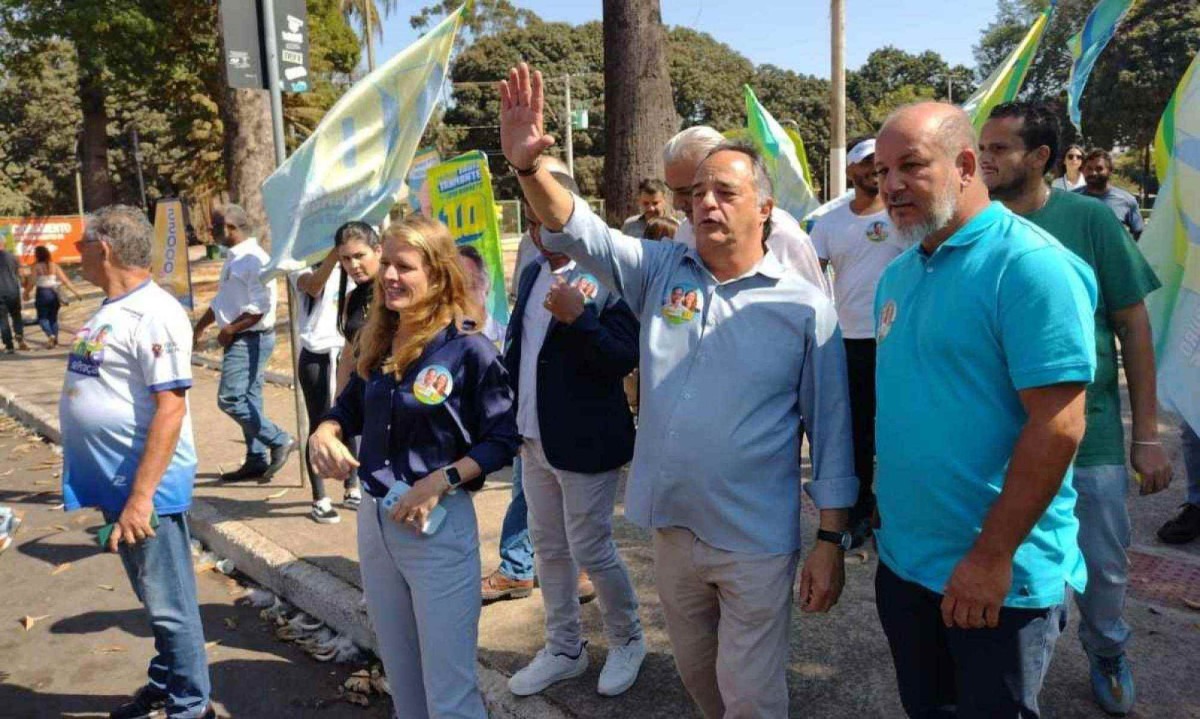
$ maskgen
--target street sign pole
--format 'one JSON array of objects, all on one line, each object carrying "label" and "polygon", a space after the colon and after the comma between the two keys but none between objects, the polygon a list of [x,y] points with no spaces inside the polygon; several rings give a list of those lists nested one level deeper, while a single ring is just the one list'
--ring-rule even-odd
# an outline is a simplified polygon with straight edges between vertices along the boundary
[{"label": "street sign pole", "polygon": [[[276,165],[281,165],[286,157],[286,152],[282,105],[282,92],[280,83],[278,37],[275,20],[274,0],[259,0],[264,32],[264,38]],[[292,282],[285,275],[285,285],[287,289],[290,344],[293,375],[293,396],[296,414],[298,437],[302,451],[306,453],[309,428],[307,412],[300,385],[299,346],[298,297]],[[314,480],[308,474],[306,458],[301,456],[299,463],[302,484],[310,483]]]}]

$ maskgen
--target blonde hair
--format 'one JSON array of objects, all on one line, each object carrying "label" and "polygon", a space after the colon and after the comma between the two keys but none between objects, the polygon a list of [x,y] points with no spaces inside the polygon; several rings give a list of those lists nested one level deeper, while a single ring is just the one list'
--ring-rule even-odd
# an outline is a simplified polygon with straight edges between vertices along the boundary
[{"label": "blonde hair", "polygon": [[[389,227],[383,234],[383,245],[394,240],[419,251],[427,278],[427,293],[401,312],[386,307],[383,284],[385,271],[381,269],[374,281],[376,285],[366,324],[358,334],[358,357],[356,367],[358,374],[365,379],[378,367],[399,379],[410,365],[420,357],[427,344],[452,321],[462,332],[478,332],[483,322],[482,308],[469,288],[469,283],[459,261],[455,243],[447,228],[440,222],[415,214]],[[404,332],[401,344],[393,352],[393,342],[398,332]]]}]

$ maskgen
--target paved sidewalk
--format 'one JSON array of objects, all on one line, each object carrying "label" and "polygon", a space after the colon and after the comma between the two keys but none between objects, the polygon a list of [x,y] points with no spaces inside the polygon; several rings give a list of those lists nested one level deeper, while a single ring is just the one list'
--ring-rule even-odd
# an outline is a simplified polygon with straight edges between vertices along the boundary
[{"label": "paved sidewalk", "polygon": [[[308,519],[310,491],[300,485],[295,456],[273,483],[223,486],[215,480],[221,470],[235,468],[244,454],[238,430],[216,407],[217,372],[197,367],[190,399],[201,465],[193,520],[197,533],[259,582],[283,591],[296,604],[369,644],[369,630],[357,602],[359,585],[353,512],[345,512],[339,525],[321,526]],[[659,717],[674,719],[696,716],[676,675],[653,582],[652,555],[647,535],[624,520],[621,505],[617,507],[616,538],[638,588],[650,652],[638,683],[620,699],[598,697],[594,686],[605,655],[597,605],[584,607],[593,668],[581,679],[555,686],[542,698],[515,700],[503,689],[503,679],[525,663],[541,645],[543,616],[538,592],[531,599],[495,604],[484,609],[480,630],[481,674],[494,716]],[[1182,500],[1183,484],[1179,482],[1157,497],[1129,499],[1135,522],[1133,594],[1127,613],[1136,633],[1131,655],[1139,681],[1138,717],[1200,717],[1200,682],[1195,681],[1195,662],[1200,653],[1200,613],[1188,609],[1182,598],[1200,599],[1200,543],[1179,550],[1158,545],[1152,533]],[[901,716],[888,649],[875,614],[872,583],[874,556],[848,561],[846,590],[839,605],[828,616],[795,616],[789,679],[793,716],[841,718]],[[65,362],[63,349],[0,358],[0,405],[53,436],[57,428],[57,404]],[[1059,644],[1043,700],[1049,717],[1104,717],[1091,703],[1084,657],[1075,638],[1075,622]],[[495,475],[476,497],[484,572],[495,566],[498,534],[510,487],[508,471]],[[269,384],[264,394],[269,415],[284,427],[294,428],[293,404],[289,389]],[[1177,433],[1170,432],[1170,450],[1181,475]],[[331,496],[340,497],[340,487],[331,487]]]}]

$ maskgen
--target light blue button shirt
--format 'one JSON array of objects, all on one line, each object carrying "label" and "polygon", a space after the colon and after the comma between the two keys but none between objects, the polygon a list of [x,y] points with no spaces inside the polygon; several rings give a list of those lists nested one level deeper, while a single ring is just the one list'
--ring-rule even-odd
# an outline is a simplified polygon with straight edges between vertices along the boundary
[{"label": "light blue button shirt", "polygon": [[812,447],[814,478],[804,487],[818,508],[847,508],[855,502],[859,485],[853,470],[850,417],[844,351],[834,307],[821,290],[783,266],[771,252],[746,275],[721,283],[707,270],[696,251],[678,243],[637,240],[609,228],[577,197],[574,212],[562,233],[542,232],[546,248],[565,253],[624,299],[641,319],[640,416],[633,463],[627,485],[626,517],[645,528],[684,527],[708,544],[727,551],[774,554],[794,552],[801,545],[800,436],[802,421]]},{"label": "light blue button shirt", "polygon": [[[883,273],[875,300],[877,350],[876,491],[882,526],[875,532],[881,560],[901,578],[941,594],[956,565],[974,545],[987,514],[1003,490],[1010,457],[1027,418],[1019,391],[1061,383],[1089,383],[1095,370],[1094,311],[1098,291],[1090,267],[1042,230],[994,202],[929,255],[919,245],[898,256]],[[1062,603],[1066,583],[1083,592],[1087,573],[1077,544],[1076,495],[1068,468],[1063,484],[1014,556],[1013,581],[1005,606],[1040,609]]]}]

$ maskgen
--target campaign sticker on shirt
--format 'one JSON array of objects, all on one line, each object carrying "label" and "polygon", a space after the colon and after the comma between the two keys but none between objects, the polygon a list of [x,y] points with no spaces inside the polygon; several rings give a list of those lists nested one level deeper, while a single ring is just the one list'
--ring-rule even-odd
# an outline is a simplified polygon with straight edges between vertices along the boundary
[{"label": "campaign sticker on shirt", "polygon": [[877,243],[885,241],[889,236],[886,223],[880,221],[876,221],[869,224],[866,231],[866,236],[869,241]]},{"label": "campaign sticker on shirt", "polygon": [[571,282],[571,286],[579,290],[583,296],[586,302],[594,302],[597,295],[599,286],[598,282],[594,276],[586,273],[581,273]]},{"label": "campaign sticker on shirt", "polygon": [[688,283],[677,283],[669,286],[668,292],[664,298],[661,313],[669,324],[680,325],[690,322],[699,316],[702,310],[703,302],[700,290],[696,285]]},{"label": "campaign sticker on shirt", "polygon": [[105,344],[112,329],[112,325],[106,324],[94,330],[86,326],[78,332],[72,344],[68,362],[68,370],[75,373],[91,377],[99,376],[100,367],[103,362]]},{"label": "campaign sticker on shirt", "polygon": [[881,311],[879,319],[879,324],[877,332],[877,341],[882,342],[889,333],[892,326],[897,316],[897,306],[894,300],[888,300]]},{"label": "campaign sticker on shirt", "polygon": [[453,379],[449,370],[442,365],[431,365],[421,369],[418,373],[413,386],[413,393],[417,400],[426,405],[439,405],[445,402],[453,390]]}]

